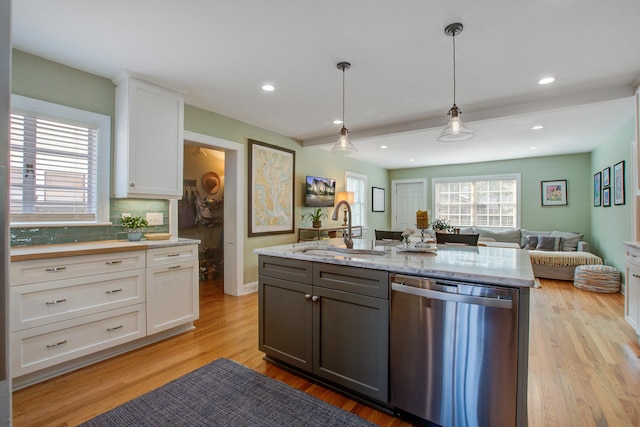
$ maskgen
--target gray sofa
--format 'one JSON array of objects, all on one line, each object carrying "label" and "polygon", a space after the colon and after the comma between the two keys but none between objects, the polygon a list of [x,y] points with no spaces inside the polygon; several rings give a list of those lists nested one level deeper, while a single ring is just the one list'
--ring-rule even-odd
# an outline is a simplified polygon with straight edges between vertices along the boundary
[{"label": "gray sofa", "polygon": [[[479,243],[490,241],[516,243],[523,249],[528,249],[535,277],[562,280],[569,280],[573,281],[575,268],[579,265],[602,264],[601,258],[589,252],[589,243],[582,240],[584,235],[579,233],[556,231],[540,231],[524,229],[497,229],[477,227],[470,227],[459,230],[463,234],[479,234]],[[428,234],[435,235],[431,229]]]}]

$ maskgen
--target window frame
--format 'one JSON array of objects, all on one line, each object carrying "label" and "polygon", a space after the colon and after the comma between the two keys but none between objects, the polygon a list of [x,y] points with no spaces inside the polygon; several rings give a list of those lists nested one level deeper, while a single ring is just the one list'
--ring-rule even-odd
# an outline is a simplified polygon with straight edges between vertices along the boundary
[{"label": "window frame", "polygon": [[97,194],[96,217],[94,221],[80,220],[75,220],[71,218],[66,218],[62,220],[46,220],[46,214],[34,220],[19,221],[14,219],[9,211],[10,227],[53,226],[77,226],[100,225],[110,225],[109,216],[110,195],[111,137],[111,117],[101,114],[14,94],[11,94],[11,114],[27,115],[33,117],[78,126],[97,128],[97,157],[96,190]]},{"label": "window frame", "polygon": [[[477,175],[471,176],[446,177],[432,178],[431,189],[432,187],[431,198],[431,203],[433,214],[433,219],[437,219],[437,199],[436,188],[437,184],[446,183],[480,181],[510,180],[515,179],[516,183],[516,201],[515,206],[516,212],[515,219],[515,223],[513,227],[497,227],[473,225],[460,227],[478,227],[496,229],[514,229],[521,228],[521,223],[522,211],[521,207],[522,203],[521,178],[521,173],[509,173],[507,174]],[[457,226],[457,224],[451,224]]]},{"label": "window frame", "polygon": [[[348,180],[351,179],[361,181],[363,186],[361,198],[363,202],[357,203],[359,208],[361,209],[360,216],[362,219],[362,224],[353,223],[352,225],[362,226],[363,231],[366,230],[368,221],[367,198],[367,188],[368,190],[367,176],[366,175],[348,171],[345,171],[345,191],[353,191],[348,188]],[[358,201],[358,195],[354,194],[354,199]]]}]

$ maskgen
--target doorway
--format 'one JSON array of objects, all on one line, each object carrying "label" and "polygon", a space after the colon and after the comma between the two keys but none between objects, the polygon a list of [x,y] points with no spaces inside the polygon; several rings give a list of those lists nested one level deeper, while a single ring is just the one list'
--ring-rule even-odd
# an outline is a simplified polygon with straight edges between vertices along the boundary
[{"label": "doorway", "polygon": [[[225,177],[224,184],[225,195],[222,210],[223,221],[222,230],[224,270],[224,293],[235,296],[242,295],[254,291],[253,286],[245,286],[242,256],[244,248],[244,207],[242,202],[244,198],[244,145],[214,137],[189,131],[184,131],[184,138],[188,145],[194,145],[224,151],[224,173]],[[178,211],[178,200],[170,200],[170,231],[174,236],[179,236]]]}]

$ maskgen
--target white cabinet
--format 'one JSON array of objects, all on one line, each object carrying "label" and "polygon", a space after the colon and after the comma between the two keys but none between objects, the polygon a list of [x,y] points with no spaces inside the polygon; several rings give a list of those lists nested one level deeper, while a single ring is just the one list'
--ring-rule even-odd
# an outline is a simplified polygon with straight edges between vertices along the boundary
[{"label": "white cabinet", "polygon": [[147,249],[146,291],[147,299],[147,331],[149,335],[172,328],[199,319],[198,245],[186,245],[174,247]]},{"label": "white cabinet", "polygon": [[114,196],[118,198],[178,198],[182,197],[183,157],[184,100],[181,94],[124,75],[114,81],[116,85],[116,130],[114,164]]},{"label": "white cabinet", "polygon": [[17,377],[146,336],[145,277],[145,250],[19,261],[10,263],[10,314],[12,377]]},{"label": "white cabinet", "polygon": [[633,327],[638,335],[638,342],[640,342],[640,249],[626,245],[626,280],[625,303],[625,318],[629,324]]}]

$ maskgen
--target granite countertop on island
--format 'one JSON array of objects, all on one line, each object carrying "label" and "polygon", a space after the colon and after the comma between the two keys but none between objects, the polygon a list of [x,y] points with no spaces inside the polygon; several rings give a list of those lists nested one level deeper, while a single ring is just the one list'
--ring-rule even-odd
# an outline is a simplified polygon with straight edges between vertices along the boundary
[{"label": "granite countertop on island", "polygon": [[123,240],[98,241],[44,245],[39,245],[19,247],[12,247],[10,253],[12,262],[48,258],[53,258],[104,253],[122,252],[157,248],[199,244],[201,240],[182,238],[177,239],[159,240],[143,240],[134,242]]},{"label": "granite countertop on island", "polygon": [[[341,239],[298,243],[254,249],[255,254],[304,260],[372,269],[383,270],[395,273],[472,282],[482,284],[502,285],[516,287],[534,287],[535,281],[528,252],[520,249],[498,247],[438,245],[435,253],[406,251],[399,242],[384,242],[361,239],[354,239],[354,250],[361,253],[349,253]],[[339,248],[345,252],[330,252],[334,248]]]}]

